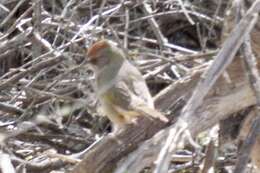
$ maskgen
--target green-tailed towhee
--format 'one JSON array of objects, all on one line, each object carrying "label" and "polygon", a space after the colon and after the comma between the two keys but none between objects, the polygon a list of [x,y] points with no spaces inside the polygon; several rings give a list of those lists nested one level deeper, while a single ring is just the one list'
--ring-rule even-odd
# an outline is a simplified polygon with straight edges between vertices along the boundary
[{"label": "green-tailed towhee", "polygon": [[125,55],[121,49],[117,47],[114,43],[108,40],[101,40],[96,42],[88,49],[87,54],[87,60],[93,67],[96,79],[96,87],[95,91],[101,104],[104,114],[117,126],[121,126],[127,123],[131,123],[133,118],[137,116],[142,115],[148,116],[153,118],[157,118],[163,121],[167,122],[168,120],[166,117],[156,110],[155,111],[153,100],[143,77],[139,70],[127,60]]}]

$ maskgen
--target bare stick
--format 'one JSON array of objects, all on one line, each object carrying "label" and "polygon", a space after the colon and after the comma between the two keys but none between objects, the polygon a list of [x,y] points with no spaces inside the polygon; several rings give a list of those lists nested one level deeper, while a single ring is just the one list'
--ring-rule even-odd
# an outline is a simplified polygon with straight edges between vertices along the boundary
[{"label": "bare stick", "polygon": [[253,147],[256,142],[257,137],[259,136],[260,128],[260,82],[259,73],[256,64],[256,58],[253,53],[252,50],[250,42],[250,36],[248,35],[245,40],[245,41],[242,46],[242,51],[244,63],[245,70],[247,71],[247,75],[249,79],[250,85],[255,94],[256,100],[255,112],[257,115],[257,119],[253,122],[249,132],[243,144],[238,156],[238,160],[235,168],[234,173],[244,173],[248,162],[249,161],[251,152]]},{"label": "bare stick", "polygon": [[203,74],[202,78],[194,91],[192,96],[183,110],[183,117],[186,119],[192,115],[202,102],[204,98],[210,89],[211,89],[215,82],[223,72],[226,68],[232,61],[234,57],[234,56],[244,40],[245,36],[248,35],[253,28],[257,20],[257,13],[259,12],[260,8],[260,1],[258,0],[254,2],[254,3],[248,11],[247,13],[239,23],[234,29],[230,35],[230,38],[225,41],[220,51],[217,55],[212,64],[207,71]]}]

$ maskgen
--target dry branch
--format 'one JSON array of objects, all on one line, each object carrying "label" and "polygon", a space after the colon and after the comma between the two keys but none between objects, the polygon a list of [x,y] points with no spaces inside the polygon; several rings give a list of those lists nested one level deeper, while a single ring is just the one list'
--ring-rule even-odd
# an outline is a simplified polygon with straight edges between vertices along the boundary
[{"label": "dry branch", "polygon": [[[260,106],[260,83],[259,72],[256,65],[257,63],[256,58],[252,50],[251,44],[251,40],[249,35],[247,35],[243,44],[241,48],[242,56],[244,63],[244,69],[246,70],[250,85],[254,93],[256,100],[256,105],[254,106],[254,110],[257,116],[256,120],[252,123],[250,130],[242,146],[238,156],[238,160],[236,164],[236,166],[234,170],[234,173],[241,173],[245,172],[245,170],[250,159],[250,155],[252,152],[254,146],[256,143],[258,135],[259,137],[260,125],[260,114],[259,110]],[[242,9],[246,8],[244,6],[239,8],[241,14],[242,13]]]},{"label": "dry branch", "polygon": [[42,61],[27,69],[17,74],[6,80],[2,81],[2,83],[0,85],[0,90],[6,89],[6,88],[11,86],[17,83],[21,79],[27,75],[27,74],[32,73],[38,72],[43,69],[47,67],[49,68],[50,67],[56,65],[60,62],[63,57],[62,58],[61,54],[54,57],[52,57],[46,60]]}]

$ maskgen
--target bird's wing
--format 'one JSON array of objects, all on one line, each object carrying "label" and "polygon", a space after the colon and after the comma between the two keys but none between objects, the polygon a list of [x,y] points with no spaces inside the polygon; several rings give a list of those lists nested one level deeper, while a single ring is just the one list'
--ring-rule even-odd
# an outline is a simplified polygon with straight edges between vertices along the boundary
[{"label": "bird's wing", "polygon": [[153,100],[145,81],[141,74],[136,67],[129,65],[132,66],[128,68],[125,73],[127,76],[123,78],[122,78],[126,84],[127,82],[128,89],[131,97],[131,101],[130,106],[133,110],[145,115],[156,118],[158,118],[163,121],[168,122],[168,120],[163,114],[156,110],[155,111]]},{"label": "bird's wing", "polygon": [[166,117],[156,110],[148,105],[147,104],[143,99],[134,93],[129,85],[128,85],[123,81],[119,81],[117,84],[106,93],[107,99],[109,99],[109,101],[118,112],[125,116],[129,116],[131,117],[133,116],[142,115],[142,114],[147,116],[161,119],[161,120],[166,122],[168,121]]},{"label": "bird's wing", "polygon": [[133,116],[142,115],[142,114],[147,116],[152,117],[158,118],[165,121],[166,119],[162,114],[154,109],[153,102],[152,98],[150,94],[147,86],[140,72],[132,65],[125,61],[125,67],[121,67],[120,71],[118,74],[117,82],[103,94],[107,98],[103,98],[114,107],[117,111],[123,115],[131,117]]},{"label": "bird's wing", "polygon": [[126,67],[128,68],[121,68],[125,71],[121,74],[125,75],[120,79],[122,80],[127,84],[128,88],[132,95],[137,97],[140,101],[140,104],[145,104],[150,107],[154,109],[153,100],[150,93],[150,92],[142,75],[138,70],[137,68],[132,65],[133,64],[127,63],[130,64]]},{"label": "bird's wing", "polygon": [[137,96],[140,100],[141,98],[140,102],[141,101],[148,106],[152,108],[154,108],[153,100],[149,90],[146,84],[144,79],[142,77],[141,79],[137,76],[130,76],[130,78],[132,78],[130,85],[129,83],[130,89],[135,96]]},{"label": "bird's wing", "polygon": [[114,105],[118,106],[125,110],[131,110],[131,103],[132,101],[131,92],[126,84],[122,81],[118,81],[115,85],[108,90],[107,90],[105,94],[104,94],[106,98],[104,98]]}]

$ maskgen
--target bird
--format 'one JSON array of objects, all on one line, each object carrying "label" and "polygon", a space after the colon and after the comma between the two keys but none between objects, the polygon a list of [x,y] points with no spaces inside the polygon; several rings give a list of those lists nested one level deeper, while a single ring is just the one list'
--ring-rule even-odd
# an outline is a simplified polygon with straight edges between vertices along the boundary
[{"label": "bird", "polygon": [[104,113],[112,123],[114,125],[114,129],[119,129],[126,124],[132,123],[134,119],[138,116],[146,116],[150,118],[157,119],[164,122],[168,122],[168,119],[160,112],[155,109],[153,100],[146,83],[140,71],[132,64],[127,60],[126,55],[121,48],[116,46],[115,42],[106,39],[102,39],[95,42],[90,46],[86,53],[87,61],[92,67],[95,75],[95,86],[94,90],[100,103],[101,108]]}]

